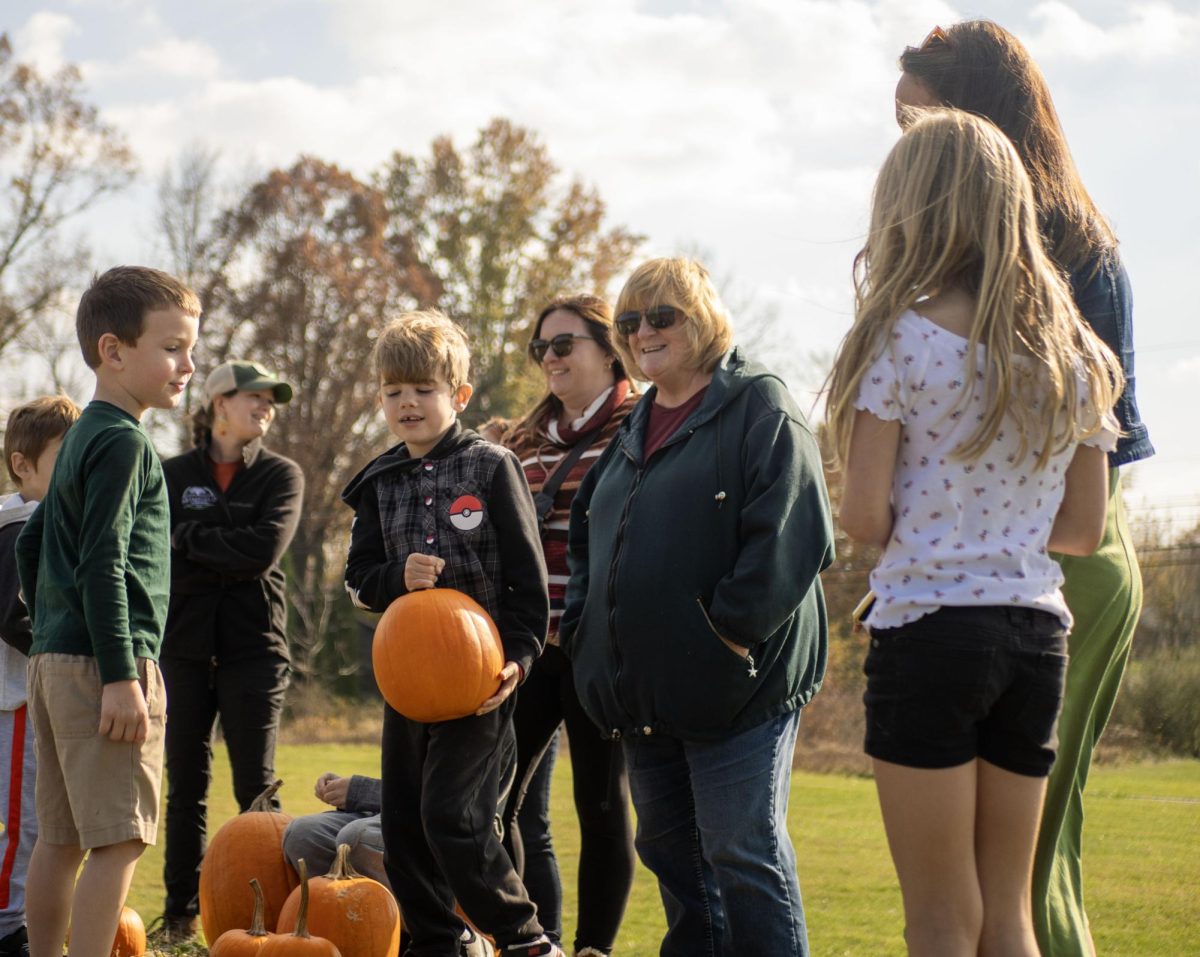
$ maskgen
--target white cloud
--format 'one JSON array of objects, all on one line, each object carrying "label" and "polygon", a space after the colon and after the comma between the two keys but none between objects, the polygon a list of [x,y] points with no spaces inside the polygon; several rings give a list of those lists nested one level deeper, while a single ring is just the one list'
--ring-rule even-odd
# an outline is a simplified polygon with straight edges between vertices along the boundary
[{"label": "white cloud", "polygon": [[1200,13],[1189,13],[1163,2],[1129,4],[1128,19],[1106,28],[1091,22],[1069,5],[1058,0],[1038,4],[1032,11],[1031,18],[1040,23],[1041,32],[1029,38],[1029,48],[1038,58],[1095,61],[1122,59],[1152,62],[1200,54]]},{"label": "white cloud", "polygon": [[79,30],[76,22],[70,17],[63,14],[48,12],[39,12],[32,15],[25,24],[14,32],[14,53],[17,61],[34,64],[41,72],[53,73],[66,63],[63,50],[66,40]]},{"label": "white cloud", "polygon": [[142,79],[151,78],[158,80],[184,78],[191,80],[213,80],[221,76],[221,60],[216,51],[206,44],[195,41],[166,38],[136,51],[131,55],[115,61],[86,61],[83,65],[84,76],[91,82],[102,82],[124,78]]}]

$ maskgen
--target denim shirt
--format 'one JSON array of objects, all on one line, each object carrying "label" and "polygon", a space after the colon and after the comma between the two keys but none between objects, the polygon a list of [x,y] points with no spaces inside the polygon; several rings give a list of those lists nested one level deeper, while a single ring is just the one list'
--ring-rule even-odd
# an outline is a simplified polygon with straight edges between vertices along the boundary
[{"label": "denim shirt", "polygon": [[1154,454],[1147,428],[1140,419],[1135,393],[1134,354],[1132,314],[1132,294],[1128,276],[1115,249],[1096,254],[1071,273],[1069,278],[1075,302],[1082,316],[1119,359],[1125,378],[1125,387],[1114,409],[1122,431],[1115,450],[1109,453],[1109,466],[1117,467],[1148,458]]}]

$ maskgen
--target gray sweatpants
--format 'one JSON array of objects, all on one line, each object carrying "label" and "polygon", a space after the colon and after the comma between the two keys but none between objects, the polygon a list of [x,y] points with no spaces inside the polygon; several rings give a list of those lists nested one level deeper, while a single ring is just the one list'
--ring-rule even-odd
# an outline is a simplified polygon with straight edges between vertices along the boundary
[{"label": "gray sweatpants", "polygon": [[335,858],[337,846],[344,843],[350,846],[349,864],[360,874],[373,879],[391,889],[383,863],[384,852],[379,814],[331,810],[297,818],[289,824],[284,834],[283,847],[285,855],[293,867],[298,867],[299,859],[304,858],[310,875],[323,875],[329,871]]}]

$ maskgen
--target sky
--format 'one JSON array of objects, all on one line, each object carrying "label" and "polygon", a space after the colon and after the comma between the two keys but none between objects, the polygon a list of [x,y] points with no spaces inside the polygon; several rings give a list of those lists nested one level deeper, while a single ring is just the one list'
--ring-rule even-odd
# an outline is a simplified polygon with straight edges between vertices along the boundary
[{"label": "sky", "polygon": [[[492,117],[503,116],[537,131],[564,172],[596,187],[609,206],[610,219],[646,236],[645,256],[701,250],[748,318],[776,310],[777,318],[756,348],[766,364],[799,369],[810,355],[831,356],[851,319],[851,261],[862,243],[874,173],[899,134],[892,115],[897,55],[936,25],[983,15],[1022,37],[1046,75],[1083,180],[1119,236],[1134,288],[1138,399],[1159,455],[1123,471],[1130,504],[1145,518],[1194,525],[1200,518],[1200,456],[1195,439],[1195,385],[1200,379],[1200,310],[1194,284],[1200,257],[1200,2],[1104,0],[954,4],[921,0],[604,0],[49,0],[4,0],[0,31],[8,31],[17,57],[49,70],[67,62],[81,65],[89,99],[129,138],[143,173],[134,187],[93,211],[79,225],[99,264],[155,261],[154,184],[162,169],[192,143],[219,150],[225,175],[243,178],[312,154],[367,176],[395,150],[424,155],[435,135],[449,134],[464,147]],[[808,409],[813,384],[798,376],[791,383]]]}]

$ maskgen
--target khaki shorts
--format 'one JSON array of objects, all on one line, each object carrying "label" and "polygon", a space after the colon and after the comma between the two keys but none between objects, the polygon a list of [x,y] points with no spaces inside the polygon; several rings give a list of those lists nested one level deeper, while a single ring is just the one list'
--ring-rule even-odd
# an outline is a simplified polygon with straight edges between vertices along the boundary
[{"label": "khaki shorts", "polygon": [[117,742],[98,734],[102,687],[95,658],[88,656],[44,652],[30,657],[28,672],[28,712],[34,727],[37,765],[35,796],[40,838],[50,844],[73,845],[85,849],[109,846],[131,840],[155,844],[158,824],[166,716],[165,687],[156,661],[138,658],[138,672],[150,717],[147,739],[142,742]]}]

